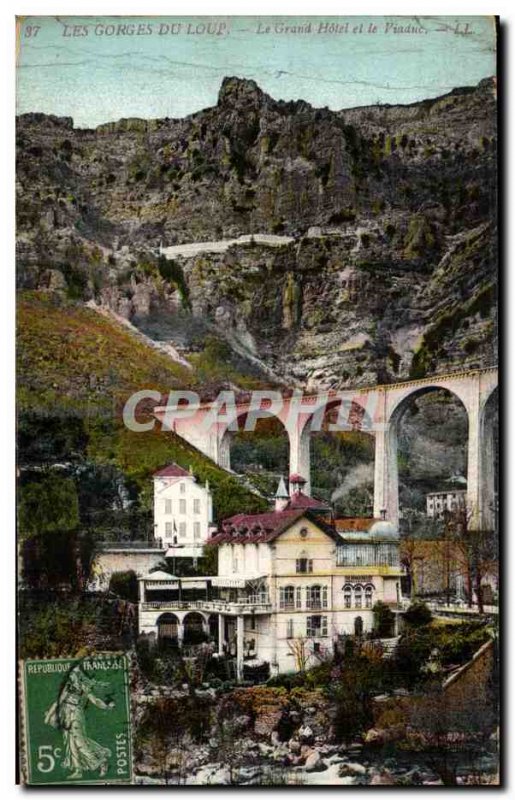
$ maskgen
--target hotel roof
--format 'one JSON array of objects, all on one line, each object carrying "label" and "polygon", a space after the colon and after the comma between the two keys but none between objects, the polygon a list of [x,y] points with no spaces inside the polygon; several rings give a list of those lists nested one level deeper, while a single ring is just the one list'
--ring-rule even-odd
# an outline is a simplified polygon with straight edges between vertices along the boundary
[{"label": "hotel roof", "polygon": [[173,463],[153,473],[155,477],[192,477],[191,473],[178,465]]},{"label": "hotel roof", "polygon": [[235,515],[223,521],[220,530],[208,541],[214,544],[235,543],[264,543],[272,541],[302,518],[306,518],[335,541],[339,540],[338,535],[332,526],[326,523],[308,509],[289,509],[282,511],[274,511],[251,515],[243,514]]}]

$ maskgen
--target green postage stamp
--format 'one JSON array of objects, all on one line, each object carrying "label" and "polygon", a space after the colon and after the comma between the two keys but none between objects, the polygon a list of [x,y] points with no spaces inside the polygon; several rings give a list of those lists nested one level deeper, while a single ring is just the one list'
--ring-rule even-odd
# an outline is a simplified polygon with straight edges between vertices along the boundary
[{"label": "green postage stamp", "polygon": [[122,654],[99,654],[80,659],[29,660],[24,663],[24,675],[26,766],[26,782],[30,785],[61,784],[98,784],[127,783],[131,781],[132,769],[128,661]]}]

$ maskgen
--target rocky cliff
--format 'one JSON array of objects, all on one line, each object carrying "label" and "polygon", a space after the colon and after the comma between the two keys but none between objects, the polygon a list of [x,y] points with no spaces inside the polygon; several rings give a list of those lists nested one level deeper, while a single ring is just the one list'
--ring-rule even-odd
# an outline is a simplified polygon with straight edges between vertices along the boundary
[{"label": "rocky cliff", "polygon": [[[159,340],[170,341],[186,353],[202,349],[207,335],[226,339],[233,351],[267,373],[310,388],[382,382],[495,363],[496,287],[496,112],[493,80],[408,106],[377,106],[333,112],[304,103],[275,101],[251,81],[227,78],[222,82],[217,105],[180,120],[120,120],[92,130],[75,129],[72,120],[31,113],[18,118],[18,273],[20,287],[58,290],[78,299],[97,299]],[[190,251],[177,245],[235,239],[246,234],[247,241]],[[262,234],[277,237],[273,244],[264,242]],[[158,259],[160,245],[169,256]]]}]

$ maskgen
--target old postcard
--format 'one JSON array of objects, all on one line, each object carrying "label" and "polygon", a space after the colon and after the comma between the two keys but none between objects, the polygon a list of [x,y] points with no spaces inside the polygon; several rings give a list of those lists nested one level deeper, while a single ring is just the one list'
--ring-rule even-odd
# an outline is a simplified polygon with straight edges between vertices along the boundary
[{"label": "old postcard", "polygon": [[36,16],[17,18],[17,301],[19,774],[28,785],[451,786],[500,785],[498,610],[499,592],[497,281],[497,20],[493,17],[122,17]]}]

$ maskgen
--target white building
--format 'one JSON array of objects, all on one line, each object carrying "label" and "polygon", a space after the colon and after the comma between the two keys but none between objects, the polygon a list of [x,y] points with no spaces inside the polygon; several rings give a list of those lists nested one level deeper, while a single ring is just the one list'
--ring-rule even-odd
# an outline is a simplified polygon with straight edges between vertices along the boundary
[{"label": "white building", "polygon": [[427,493],[426,498],[426,513],[429,518],[442,519],[445,512],[453,512],[466,509],[467,494],[467,490],[447,490],[447,491]]},{"label": "white building", "polygon": [[212,530],[213,513],[211,492],[207,481],[202,486],[191,473],[174,463],[154,473],[154,536],[157,542],[161,542],[167,550],[167,557],[177,556],[198,558],[202,555],[203,547],[207,541]]},{"label": "white building", "polygon": [[239,514],[225,520],[210,541],[219,547],[218,576],[179,578],[161,573],[150,574],[140,579],[139,631],[180,642],[194,630],[202,630],[217,640],[218,652],[235,655],[238,677],[242,677],[245,660],[268,661],[272,674],[295,671],[313,664],[323,653],[333,653],[333,644],[341,635],[371,630],[373,626],[373,606],[379,599],[398,612],[400,599],[399,535],[394,526],[386,520],[342,520],[335,525],[327,522],[327,514],[312,509],[322,506],[297,489],[288,501],[284,492],[278,492],[275,511],[253,515]]}]

